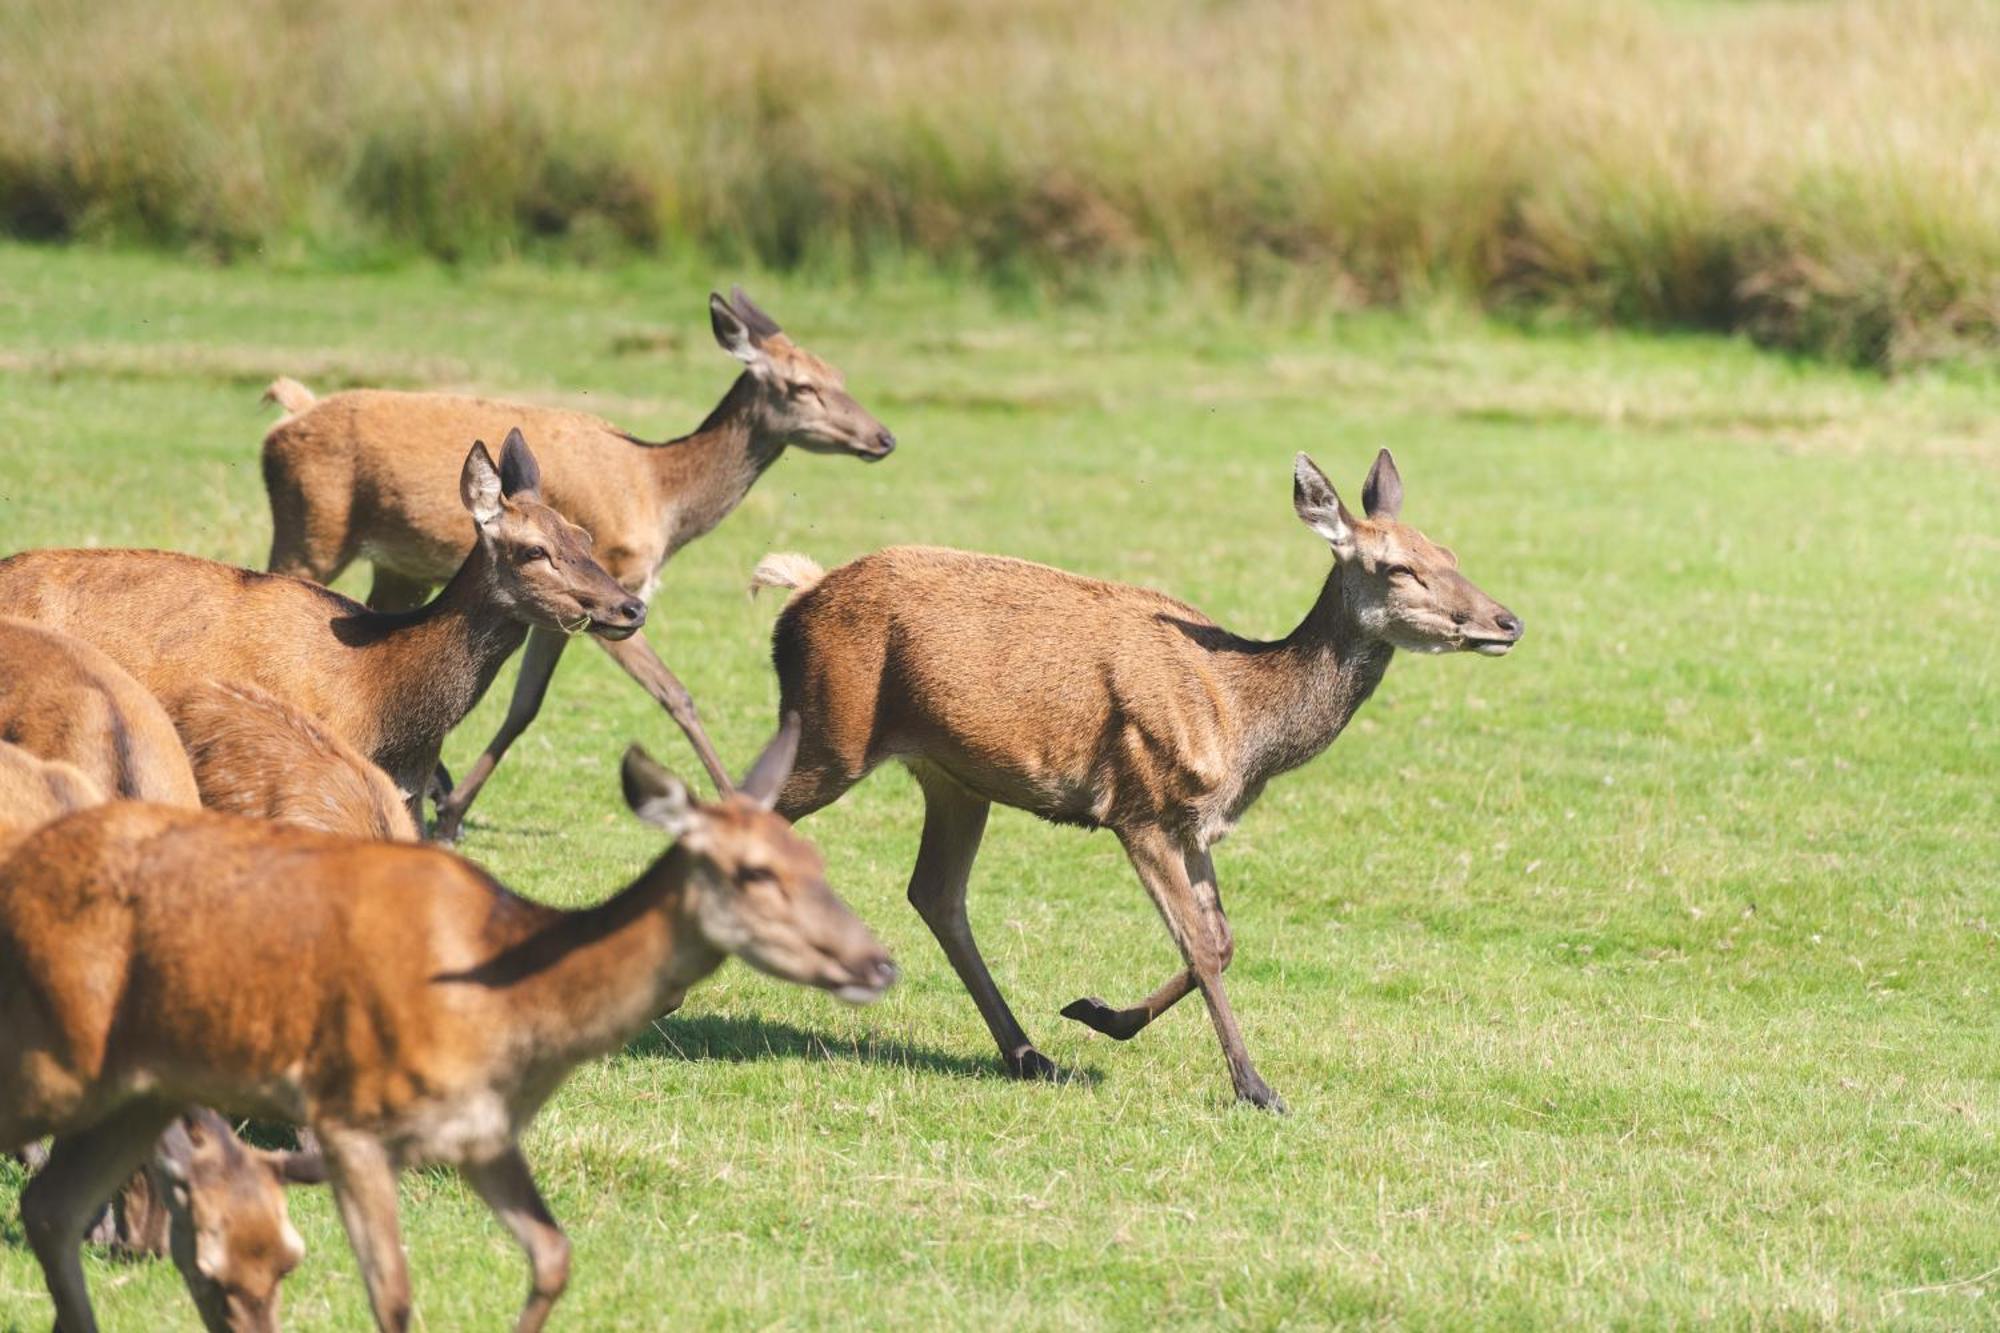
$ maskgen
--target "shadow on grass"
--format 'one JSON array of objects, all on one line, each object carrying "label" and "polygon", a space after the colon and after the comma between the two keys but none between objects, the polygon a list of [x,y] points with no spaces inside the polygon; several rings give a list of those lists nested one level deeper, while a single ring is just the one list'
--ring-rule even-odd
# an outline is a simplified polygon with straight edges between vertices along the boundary
[{"label": "shadow on grass", "polygon": [[[655,1022],[624,1047],[627,1058],[688,1061],[715,1060],[739,1063],[778,1059],[833,1060],[908,1068],[961,1077],[1004,1080],[1009,1078],[997,1058],[975,1058],[871,1036],[855,1041],[839,1041],[789,1024],[747,1016],[712,1014],[670,1017]],[[1096,1085],[1104,1076],[1096,1069],[1063,1069],[1059,1081]]]}]

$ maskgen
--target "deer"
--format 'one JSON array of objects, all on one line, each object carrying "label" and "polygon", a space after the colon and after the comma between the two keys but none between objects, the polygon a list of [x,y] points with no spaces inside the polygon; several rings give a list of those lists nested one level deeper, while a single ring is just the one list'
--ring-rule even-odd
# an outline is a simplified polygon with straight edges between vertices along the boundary
[{"label": "deer", "polygon": [[282,821],[354,837],[411,842],[421,837],[408,810],[408,795],[398,791],[385,773],[310,716],[259,688],[207,680],[175,698],[170,716],[188,753],[204,807]]},{"label": "deer", "polygon": [[34,831],[0,865],[0,1150],[53,1133],[51,1159],[22,1194],[23,1226],[67,1333],[95,1330],[77,1247],[90,1216],[187,1103],[313,1129],[379,1329],[407,1329],[413,1308],[395,1201],[398,1171],[430,1164],[454,1167],[526,1253],[531,1282],[515,1328],[540,1330],[569,1281],[570,1243],[539,1194],[518,1137],[579,1064],[617,1049],[733,955],[765,973],[862,1005],[881,996],[897,974],[881,944],[829,888],[819,851],[770,808],[798,750],[799,722],[790,719],[730,792],[706,803],[635,745],[619,770],[627,806],[672,842],[626,887],[593,907],[567,910],[518,898],[473,864],[436,845],[363,841],[229,814],[123,802],[86,809]]},{"label": "deer", "polygon": [[[416,605],[460,564],[469,544],[446,481],[458,442],[518,421],[533,434],[546,466],[548,504],[595,537],[600,561],[626,589],[650,605],[667,559],[721,523],[787,448],[880,461],[895,449],[895,437],[847,391],[841,372],[793,341],[737,287],[728,301],[711,292],[708,307],[715,341],[744,367],[717,406],[692,433],[655,444],[585,413],[434,392],[346,391],[319,398],[294,379],[279,378],[265,394],[287,414],[264,437],[261,462],[273,520],[269,570],[328,584],[359,557],[373,562],[369,605],[388,610]],[[508,750],[536,717],[568,638],[553,627],[530,631],[505,720],[470,770],[439,802],[433,837],[455,842],[474,800]],[[597,641],[672,717],[720,792],[728,780],[687,691],[642,635]]]},{"label": "deer", "polygon": [[412,611],[377,612],[311,581],[253,571],[176,553],[109,549],[27,551],[0,562],[0,602],[21,618],[92,643],[171,708],[195,685],[211,680],[260,690],[307,715],[383,771],[408,798],[411,822],[421,827],[421,802],[447,733],[474,707],[502,665],[533,630],[624,640],[639,631],[647,608],[592,558],[590,535],[542,501],[536,460],[518,429],[509,431],[497,466],[483,442],[474,442],[461,470],[459,494],[474,536],[470,552],[438,596]]},{"label": "deer", "polygon": [[793,590],[772,631],[781,711],[804,719],[800,756],[775,808],[794,822],[831,803],[886,759],[903,762],[923,792],[926,818],[907,894],[973,998],[1013,1076],[1045,1079],[1059,1076],[1016,1020],[982,960],[965,911],[969,878],[992,802],[1026,810],[1050,822],[1113,830],[1181,952],[1182,968],[1141,1002],[1124,1008],[1086,997],[1061,1013],[1115,1039],[1128,1040],[1196,988],[1202,992],[1239,1100],[1281,1113],[1285,1105],[1254,1068],[1221,981],[1235,951],[1210,853],[1271,781],[1325,751],[1375,689],[1395,652],[1506,654],[1523,634],[1521,620],[1466,579],[1453,553],[1399,520],[1403,488],[1393,457],[1383,449],[1365,479],[1362,518],[1350,513],[1322,471],[1302,452],[1294,463],[1296,515],[1329,546],[1334,562],[1315,603],[1288,637],[1271,643],[1237,637],[1194,608],[1155,591],[1095,580],[1020,560],[928,547],[887,548],[826,572],[801,555],[766,557],[751,584]]},{"label": "deer", "polygon": [[[172,1257],[206,1327],[214,1333],[259,1333],[277,1328],[278,1286],[303,1257],[304,1245],[290,1221],[285,1195],[287,1185],[324,1181],[323,1163],[316,1152],[268,1151],[245,1145],[216,1112],[195,1106],[167,1127],[144,1164],[119,1190],[113,1204],[90,1229],[91,1240],[134,1254]],[[37,827],[76,811],[104,803],[105,792],[90,775],[65,760],[43,760],[19,746],[0,740],[0,857]],[[37,1168],[47,1159],[23,1152]]]},{"label": "deer", "polygon": [[92,803],[108,796],[192,807],[199,804],[199,790],[174,726],[153,695],[103,651],[80,639],[13,617],[0,617],[0,739],[16,744],[38,759],[72,764],[92,785]]}]

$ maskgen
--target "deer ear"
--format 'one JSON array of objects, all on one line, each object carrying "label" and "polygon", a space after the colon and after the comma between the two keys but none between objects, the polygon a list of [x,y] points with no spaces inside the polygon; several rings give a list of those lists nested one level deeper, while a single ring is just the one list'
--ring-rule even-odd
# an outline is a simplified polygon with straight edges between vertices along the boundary
[{"label": "deer ear", "polygon": [[315,1185],[324,1183],[330,1178],[323,1154],[317,1150],[292,1151],[272,1150],[258,1150],[257,1156],[281,1185]]},{"label": "deer ear", "polygon": [[748,323],[719,294],[711,293],[709,300],[712,326],[717,343],[725,351],[746,365],[755,368],[766,364],[766,359],[756,340]]},{"label": "deer ear", "polygon": [[678,838],[684,837],[699,825],[700,816],[687,787],[635,743],[626,752],[621,765],[621,780],[627,805],[641,820]]},{"label": "deer ear", "polygon": [[738,791],[768,811],[772,809],[795,763],[802,729],[801,716],[796,711],[787,713],[779,732],[759,756],[738,785]]},{"label": "deer ear", "polygon": [[754,341],[760,344],[768,338],[779,334],[783,331],[774,318],[754,303],[739,284],[732,287],[730,304],[749,329]]},{"label": "deer ear", "polygon": [[163,1132],[155,1147],[154,1162],[169,1181],[182,1186],[189,1184],[195,1150],[186,1123],[177,1117]]},{"label": "deer ear", "polygon": [[1294,480],[1294,506],[1300,519],[1329,543],[1338,559],[1346,560],[1353,555],[1355,548],[1354,521],[1325,475],[1307,455],[1302,452],[1295,457]]},{"label": "deer ear", "polygon": [[1399,515],[1403,500],[1403,489],[1398,469],[1390,452],[1384,447],[1379,452],[1364,483],[1363,494],[1364,510],[1368,517],[1395,520]]},{"label": "deer ear", "polygon": [[500,475],[482,440],[476,441],[468,455],[462,471],[460,485],[462,502],[483,530],[500,517],[503,488]]},{"label": "deer ear", "polygon": [[540,481],[539,466],[517,426],[510,430],[503,445],[499,462],[499,471],[503,494],[510,499],[519,496],[540,499]]}]

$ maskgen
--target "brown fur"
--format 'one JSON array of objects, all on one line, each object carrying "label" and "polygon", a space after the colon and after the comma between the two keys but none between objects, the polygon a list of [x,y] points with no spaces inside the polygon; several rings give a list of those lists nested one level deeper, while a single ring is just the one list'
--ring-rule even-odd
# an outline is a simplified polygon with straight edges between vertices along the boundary
[{"label": "brown fur", "polygon": [[446,734],[475,704],[532,625],[629,636],[643,620],[643,609],[590,558],[588,536],[541,502],[533,483],[533,457],[514,433],[497,469],[482,445],[475,445],[462,475],[463,513],[478,505],[480,540],[441,594],[417,611],[377,613],[315,584],[167,552],[116,550],[41,550],[0,560],[0,603],[34,623],[90,641],[161,699],[176,699],[205,680],[254,687],[303,712],[378,766],[405,792],[424,792]]},{"label": "brown fur", "polygon": [[75,1250],[91,1211],[141,1158],[177,1107],[195,1101],[234,1114],[304,1123],[317,1133],[381,1328],[402,1329],[410,1318],[408,1282],[395,1221],[395,1171],[425,1162],[456,1164],[530,1254],[534,1288],[519,1328],[537,1330],[568,1279],[568,1244],[536,1193],[515,1139],[577,1063],[615,1049],[733,953],[775,975],[865,1001],[894,978],[882,948],[827,887],[819,854],[768,809],[797,745],[794,723],[725,802],[704,806],[635,749],[623,772],[631,808],[679,840],[629,887],[597,907],[570,912],[517,899],[474,866],[438,848],[359,841],[213,812],[121,803],[73,814],[30,835],[0,865],[0,1150],[54,1132],[54,1152],[23,1198],[23,1219],[64,1321],[86,1328],[89,1304]]},{"label": "brown fur", "polygon": [[408,811],[406,795],[398,791],[386,774],[305,713],[252,686],[204,682],[176,698],[170,712],[192,762],[204,805],[211,809],[290,822],[329,833],[391,841],[415,841],[419,835]]},{"label": "brown fur", "polygon": [[[75,765],[106,796],[188,806],[200,804],[195,780],[170,720],[152,695],[106,653],[79,638],[16,618],[0,618],[0,740],[11,741],[39,758]],[[0,596],[0,603],[21,610],[12,600]]]},{"label": "brown fur", "polygon": [[[734,303],[710,298],[717,340],[747,366],[714,412],[694,434],[660,444],[646,443],[598,417],[572,411],[449,394],[356,390],[316,399],[295,381],[279,380],[268,393],[290,412],[264,438],[263,468],[274,521],[270,570],[327,583],[357,558],[374,562],[371,604],[387,610],[412,605],[464,560],[470,540],[451,482],[463,441],[519,425],[532,437],[543,464],[547,503],[595,536],[597,558],[626,589],[649,602],[662,566],[680,548],[717,526],[787,446],[877,459],[889,453],[894,438],[847,393],[839,372],[788,338],[738,290]],[[525,656],[513,706],[499,736],[439,813],[439,835],[450,838],[499,759],[535,716],[562,645],[546,637]],[[719,787],[726,779],[683,688],[639,639],[606,649],[676,717]]]},{"label": "brown fur", "polygon": [[1506,651],[1520,623],[1458,573],[1455,556],[1397,520],[1401,481],[1385,451],[1368,478],[1368,519],[1352,516],[1303,454],[1296,465],[1295,506],[1337,557],[1316,604],[1292,635],[1275,643],[1240,639],[1191,606],[1151,590],[1093,580],[1029,562],[935,548],[889,548],[825,573],[801,557],[767,557],[752,584],[795,588],[773,631],[782,710],[804,718],[801,754],[778,808],[795,820],[831,802],[885,759],[908,764],[925,792],[928,818],[909,893],[972,992],[1012,1070],[1043,1077],[1054,1070],[1028,1041],[981,961],[963,909],[966,883],[991,802],[1022,808],[1053,821],[1115,830],[1182,949],[1187,971],[1134,1011],[1082,1000],[1065,1012],[1115,1036],[1128,1036],[1199,983],[1208,998],[1239,1095],[1262,1106],[1280,1104],[1251,1066],[1219,985],[1233,948],[1208,854],[1274,776],[1306,762],[1333,741],[1378,683],[1395,649]]},{"label": "brown fur", "polygon": [[60,760],[44,760],[17,745],[0,740],[0,851],[41,825],[74,811],[104,802],[104,792],[90,776],[74,765]]}]

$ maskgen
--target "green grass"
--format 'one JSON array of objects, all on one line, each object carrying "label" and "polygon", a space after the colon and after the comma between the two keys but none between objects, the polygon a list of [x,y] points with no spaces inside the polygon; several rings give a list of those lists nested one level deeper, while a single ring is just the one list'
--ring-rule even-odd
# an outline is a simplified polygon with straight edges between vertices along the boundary
[{"label": "green grass", "polygon": [[[998,813],[974,880],[973,921],[1013,1005],[1071,1082],[1019,1087],[1000,1078],[982,1024],[902,895],[920,818],[909,780],[886,771],[810,822],[840,889],[896,950],[906,981],[864,1012],[729,967],[622,1055],[581,1071],[540,1118],[527,1149],[578,1250],[562,1328],[909,1326],[1956,1327],[1991,1323],[2000,1253],[2000,1069],[1994,1058],[2000,851],[2000,440],[1992,381],[1937,373],[1885,383],[1712,340],[1521,334],[1446,311],[1282,326],[1154,312],[1030,314],[930,284],[820,289],[767,279],[749,285],[905,442],[884,466],[788,457],[725,525],[670,566],[648,632],[697,695],[723,753],[744,763],[774,724],[765,606],[740,591],[760,553],[799,548],[828,563],[895,540],[948,541],[1168,588],[1247,634],[1281,634],[1312,599],[1327,557],[1289,510],[1289,457],[1301,447],[1354,489],[1378,444],[1396,449],[1409,519],[1458,550],[1469,575],[1524,616],[1528,638],[1506,661],[1401,659],[1345,739],[1269,792],[1217,858],[1241,948],[1228,986],[1261,1069],[1294,1108],[1286,1120],[1233,1108],[1211,1029],[1191,1005],[1120,1047],[1055,1016],[1076,995],[1133,996],[1167,974],[1172,948],[1112,841]],[[596,408],[643,434],[690,428],[729,380],[709,341],[700,298],[730,274],[522,269],[343,276],[230,271],[79,252],[0,250],[0,546],[147,542],[255,564],[268,537],[255,459],[263,381],[447,383]],[[686,773],[693,761],[666,719],[598,653],[580,648],[474,814],[465,849],[525,893],[573,903],[608,894],[659,847],[617,801],[614,757],[637,737]],[[453,1177],[408,1176],[404,1216],[422,1328],[501,1327],[525,1288],[524,1265]],[[293,1328],[361,1327],[363,1294],[322,1190],[294,1202],[312,1253],[287,1290]],[[91,1260],[92,1287],[109,1328],[193,1327],[170,1267]],[[18,1173],[0,1171],[0,1327],[44,1327],[48,1309],[14,1215]],[[451,742],[462,766],[497,723],[505,683]]]}]

